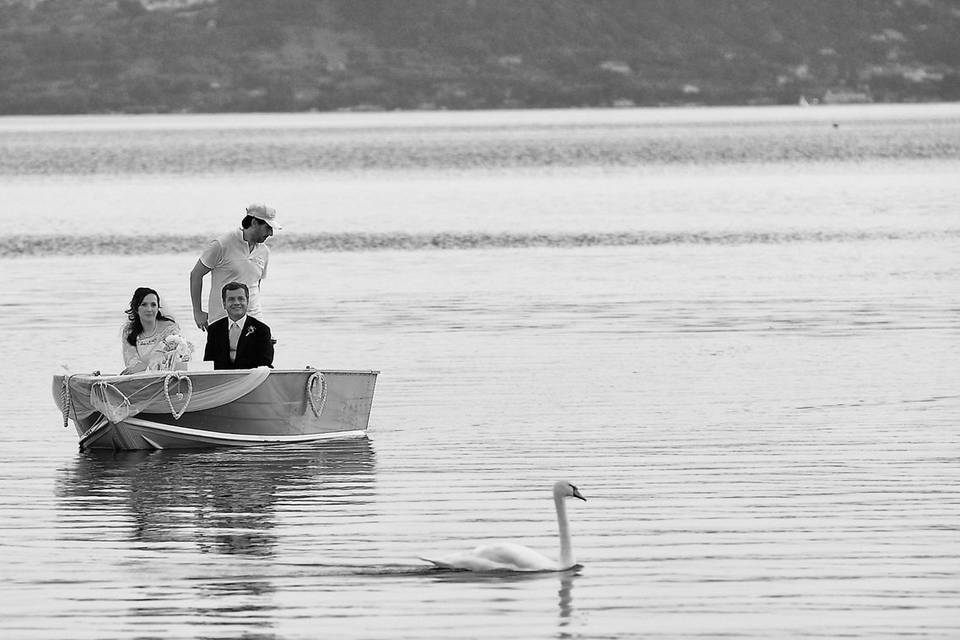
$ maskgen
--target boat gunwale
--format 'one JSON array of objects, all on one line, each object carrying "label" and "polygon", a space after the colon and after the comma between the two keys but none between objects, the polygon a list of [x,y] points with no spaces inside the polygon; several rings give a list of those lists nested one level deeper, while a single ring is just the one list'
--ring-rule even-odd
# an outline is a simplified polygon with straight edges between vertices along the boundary
[{"label": "boat gunwale", "polygon": [[[245,374],[256,370],[255,368],[247,369],[193,370],[149,371],[127,374],[105,373],[72,373],[54,374],[54,378],[95,378],[100,380],[139,379],[159,378],[171,375],[175,377],[194,376],[226,375]],[[352,370],[303,368],[305,369],[270,369],[270,375],[283,374],[300,374],[315,373],[339,375],[368,375],[379,376],[381,372],[377,370]]]}]

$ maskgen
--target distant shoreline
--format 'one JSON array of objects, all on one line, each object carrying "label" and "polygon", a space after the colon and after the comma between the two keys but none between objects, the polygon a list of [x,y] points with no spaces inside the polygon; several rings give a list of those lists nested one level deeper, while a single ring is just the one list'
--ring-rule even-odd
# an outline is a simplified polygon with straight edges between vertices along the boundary
[{"label": "distant shoreline", "polygon": [[938,105],[960,105],[960,100],[916,98],[893,101],[866,101],[799,103],[762,101],[738,103],[698,103],[688,102],[620,105],[598,104],[594,105],[477,107],[473,108],[377,108],[369,107],[359,108],[268,110],[233,110],[215,111],[182,109],[176,110],[148,109],[76,111],[52,112],[42,110],[17,112],[0,112],[0,119],[23,117],[48,117],[127,116],[131,117],[154,116],[225,116],[262,115],[317,115],[350,114],[355,115],[400,114],[487,113],[608,111],[639,111],[754,109],[784,109],[797,108],[815,112],[830,109]]},{"label": "distant shoreline", "polygon": [[[618,246],[709,245],[725,246],[925,239],[960,239],[960,227],[939,232],[911,231],[855,231],[737,232],[695,231],[671,233],[622,232],[572,233],[452,233],[370,233],[286,234],[271,239],[269,243],[274,250],[296,252],[341,252],[560,248],[614,247]],[[0,239],[0,256],[10,258],[89,255],[150,255],[194,253],[209,240],[209,236],[199,234],[138,236],[130,235],[109,235],[25,234]]]},{"label": "distant shoreline", "polygon": [[0,131],[28,131],[34,128],[45,131],[73,130],[73,123],[82,123],[85,128],[97,129],[138,128],[142,127],[162,129],[166,126],[189,130],[191,121],[199,128],[210,129],[213,118],[217,129],[242,129],[260,126],[259,120],[269,117],[271,128],[284,127],[387,127],[445,125],[446,119],[458,127],[481,126],[498,126],[501,122],[536,124],[543,122],[569,124],[610,123],[620,121],[631,124],[690,123],[723,123],[740,120],[743,112],[749,112],[753,121],[843,121],[847,119],[862,119],[865,114],[875,114],[886,119],[911,118],[917,116],[936,119],[960,119],[960,101],[819,104],[803,107],[796,105],[683,105],[627,108],[601,107],[470,109],[355,111],[267,111],[204,113],[193,112],[153,113],[0,114]]}]

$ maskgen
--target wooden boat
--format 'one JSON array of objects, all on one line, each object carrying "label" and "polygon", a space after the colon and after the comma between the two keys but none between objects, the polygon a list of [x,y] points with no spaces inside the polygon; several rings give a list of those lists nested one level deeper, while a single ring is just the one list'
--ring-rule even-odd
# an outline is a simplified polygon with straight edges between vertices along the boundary
[{"label": "wooden boat", "polygon": [[64,417],[64,427],[72,420],[77,431],[81,449],[137,450],[300,443],[326,439],[366,435],[378,371],[277,370],[261,367],[256,369],[241,370],[148,372],[126,375],[74,374],[53,376],[53,396]]}]

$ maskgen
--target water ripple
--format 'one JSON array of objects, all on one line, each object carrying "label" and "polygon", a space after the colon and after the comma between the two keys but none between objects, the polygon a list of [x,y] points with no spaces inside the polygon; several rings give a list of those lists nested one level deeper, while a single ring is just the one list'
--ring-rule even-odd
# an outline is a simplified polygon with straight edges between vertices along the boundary
[{"label": "water ripple", "polygon": [[[761,245],[807,243],[854,242],[885,240],[949,239],[960,237],[960,229],[945,229],[939,231],[879,230],[766,232],[760,231],[736,232],[679,232],[665,233],[643,232],[551,233],[356,233],[288,234],[271,239],[270,246],[287,251],[365,251],[396,250],[403,251],[505,248],[647,246],[672,245]],[[127,235],[24,234],[0,237],[0,255],[7,257],[59,255],[127,255],[192,253],[209,241],[207,236],[188,234],[150,234],[148,242],[144,237]]]}]

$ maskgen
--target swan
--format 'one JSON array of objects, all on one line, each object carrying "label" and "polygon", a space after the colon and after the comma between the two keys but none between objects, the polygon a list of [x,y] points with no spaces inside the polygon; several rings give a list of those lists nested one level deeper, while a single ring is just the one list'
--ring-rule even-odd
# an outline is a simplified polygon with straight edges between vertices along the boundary
[{"label": "swan", "polygon": [[560,540],[560,559],[557,561],[527,547],[519,544],[504,542],[478,546],[472,550],[434,558],[420,557],[420,559],[431,563],[437,568],[479,572],[494,571],[534,572],[543,571],[564,571],[576,565],[572,549],[564,499],[570,496],[586,501],[577,487],[567,481],[557,481],[553,486],[553,497],[556,509]]}]

